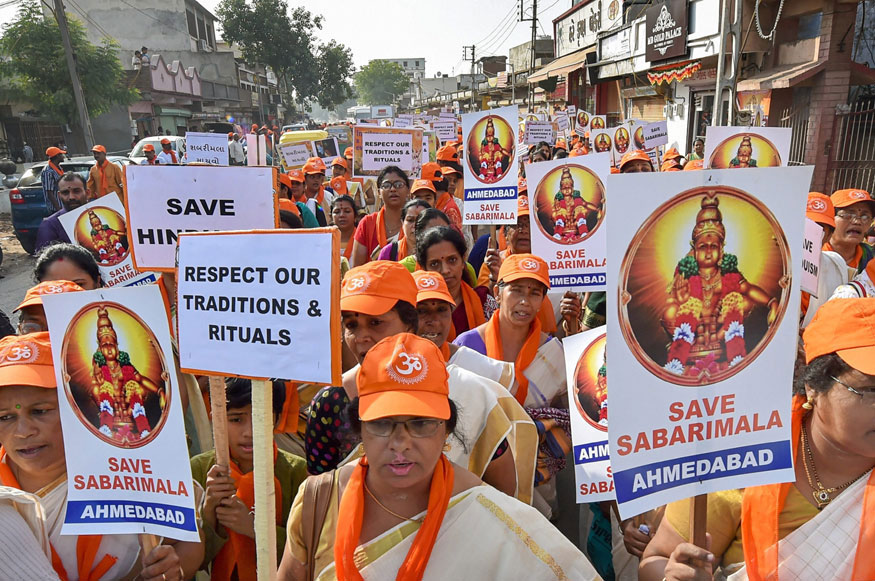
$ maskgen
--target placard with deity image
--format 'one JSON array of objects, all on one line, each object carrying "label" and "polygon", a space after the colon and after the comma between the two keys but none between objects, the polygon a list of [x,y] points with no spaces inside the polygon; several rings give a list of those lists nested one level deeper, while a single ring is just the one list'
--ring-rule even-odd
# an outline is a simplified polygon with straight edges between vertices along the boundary
[{"label": "placard with deity image", "polygon": [[604,290],[606,282],[606,233],[603,225],[606,213],[606,179],[610,172],[610,153],[601,153],[535,163],[525,165],[530,198],[530,233],[533,252],[545,259],[548,265],[552,289],[582,291]]},{"label": "placard with deity image", "polygon": [[125,209],[117,194],[113,192],[59,216],[59,221],[72,242],[87,249],[94,257],[97,262],[104,286],[133,286],[157,282],[159,274],[152,272],[141,272],[135,268],[131,256],[125,217]]},{"label": "placard with deity image", "polygon": [[812,173],[811,166],[740,171],[729,170],[609,176],[613,219],[607,219],[608,275],[608,348],[612,355],[612,371],[610,451],[617,497],[623,519],[671,501],[720,490],[793,480],[790,438],[791,387],[797,346],[804,205],[793,202],[805,198]]},{"label": "placard with deity image", "polygon": [[760,167],[779,167],[788,165],[792,132],[792,128],[772,127],[742,127],[708,126],[706,130],[705,146],[703,164],[706,169],[738,169]]},{"label": "placard with deity image", "polygon": [[611,472],[608,438],[608,408],[607,373],[606,327],[602,326],[563,339],[566,367],[575,475],[577,491],[575,495],[578,503],[615,500],[614,484]]},{"label": "placard with deity image", "polygon": [[166,301],[159,284],[43,296],[43,301],[51,338],[68,475],[68,500],[62,534],[132,534],[149,533],[186,541],[199,541],[183,416],[172,351]]},{"label": "placard with deity image", "polygon": [[464,154],[464,201],[463,224],[511,224],[516,222],[518,175],[516,131],[518,120],[518,106],[512,106],[462,115]]}]

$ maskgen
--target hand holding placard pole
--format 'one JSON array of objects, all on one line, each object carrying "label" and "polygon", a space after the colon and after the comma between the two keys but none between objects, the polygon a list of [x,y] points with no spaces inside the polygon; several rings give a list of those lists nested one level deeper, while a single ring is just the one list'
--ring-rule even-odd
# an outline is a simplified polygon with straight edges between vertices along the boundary
[{"label": "hand holding placard pole", "polygon": [[706,548],[707,516],[707,501],[708,503],[707,493],[693,497],[690,507],[690,542],[695,545],[701,548]]}]

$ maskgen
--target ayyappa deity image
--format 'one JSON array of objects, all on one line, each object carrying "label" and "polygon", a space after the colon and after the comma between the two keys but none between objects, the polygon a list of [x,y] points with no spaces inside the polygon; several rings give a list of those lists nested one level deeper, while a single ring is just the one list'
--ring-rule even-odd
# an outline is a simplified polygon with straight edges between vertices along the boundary
[{"label": "ayyappa deity image", "polygon": [[[767,208],[747,194],[725,188],[723,192],[701,188],[681,195],[658,209],[636,235],[623,263],[620,307],[624,336],[638,359],[660,378],[681,385],[708,385],[729,377],[752,361],[769,341],[787,306],[789,289],[789,252],[783,232]],[[675,264],[670,276],[652,271],[666,264],[665,248],[673,247],[679,231],[691,232],[688,251]],[[690,231],[688,217],[694,203],[698,208]],[[755,273],[750,279],[743,274],[741,260]],[[731,217],[729,229],[721,209],[728,206]],[[726,250],[730,241],[745,254],[737,254]]]},{"label": "ayyappa deity image", "polygon": [[514,136],[511,128],[502,117],[491,115],[479,120],[474,126],[468,139],[466,156],[471,170],[477,180],[486,184],[498,183],[506,175],[513,165],[513,159],[515,152]]},{"label": "ayyappa deity image", "polygon": [[94,207],[84,212],[77,218],[75,226],[75,238],[77,243],[91,251],[98,263],[104,266],[113,266],[122,262],[129,255],[127,235],[124,220],[118,213],[108,207]]},{"label": "ayyappa deity image", "polygon": [[604,118],[599,116],[592,117],[590,122],[591,126],[591,129],[603,129],[606,127]]},{"label": "ayyappa deity image", "polygon": [[636,149],[645,150],[645,142],[644,137],[643,126],[639,125],[634,131],[633,136],[634,144]]},{"label": "ayyappa deity image", "polygon": [[584,129],[588,129],[590,120],[589,115],[586,111],[578,111],[576,117],[577,122],[577,126]]},{"label": "ayyappa deity image", "polygon": [[606,133],[602,132],[595,135],[594,146],[595,151],[599,153],[603,152],[607,152],[611,151],[612,142],[610,136]]},{"label": "ayyappa deity image", "polygon": [[614,136],[614,145],[617,153],[622,154],[626,153],[628,149],[630,140],[628,130],[624,127],[620,127],[616,129]]},{"label": "ayyappa deity image", "polygon": [[777,148],[769,139],[754,133],[734,134],[720,142],[710,154],[710,164],[711,169],[770,167],[777,167],[782,165],[781,158]]},{"label": "ayyappa deity image", "polygon": [[[139,318],[119,305],[111,303],[90,304],[73,319],[64,340],[65,387],[71,397],[74,409],[82,422],[104,440],[118,447],[137,447],[145,443],[161,429],[168,406],[167,392],[168,375],[154,335]],[[89,347],[93,349],[88,357]]]},{"label": "ayyappa deity image", "polygon": [[583,166],[569,164],[555,168],[544,176],[536,187],[534,200],[537,210],[537,224],[543,234],[562,244],[574,244],[588,238],[603,221],[605,208],[605,190],[602,183],[595,174]]},{"label": "ayyappa deity image", "polygon": [[606,335],[602,334],[591,343],[582,353],[575,368],[574,381],[574,391],[578,410],[585,421],[594,427],[602,431],[607,431],[608,421],[607,365],[606,356]]}]

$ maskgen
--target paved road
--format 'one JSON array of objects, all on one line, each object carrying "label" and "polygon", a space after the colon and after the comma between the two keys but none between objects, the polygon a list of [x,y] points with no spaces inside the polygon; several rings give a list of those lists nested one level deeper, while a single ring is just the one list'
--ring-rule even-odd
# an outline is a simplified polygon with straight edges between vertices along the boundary
[{"label": "paved road", "polygon": [[34,263],[34,259],[23,251],[12,233],[8,215],[0,215],[0,245],[3,251],[3,261],[0,267],[0,307],[15,324],[16,320],[12,315],[12,310],[21,302],[27,289],[33,286],[32,271]]}]

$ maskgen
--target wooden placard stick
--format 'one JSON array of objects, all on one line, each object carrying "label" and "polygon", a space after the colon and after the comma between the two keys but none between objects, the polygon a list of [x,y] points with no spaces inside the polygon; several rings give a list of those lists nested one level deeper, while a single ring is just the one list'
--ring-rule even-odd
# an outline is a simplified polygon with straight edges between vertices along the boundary
[{"label": "wooden placard stick", "polygon": [[253,472],[254,472],[255,496],[256,568],[258,581],[272,581],[276,580],[277,560],[276,537],[276,494],[274,484],[273,421],[272,385],[270,381],[260,380],[252,380]]},{"label": "wooden placard stick", "polygon": [[211,412],[211,416],[214,442],[216,454],[216,464],[222,467],[227,473],[230,461],[227,428],[226,388],[224,378],[217,376],[210,376],[209,381]]},{"label": "wooden placard stick", "polygon": [[141,548],[141,559],[145,558],[148,555],[160,544],[156,535],[152,534],[139,534],[138,538]]},{"label": "wooden placard stick", "polygon": [[706,548],[707,516],[707,505],[708,501],[707,494],[703,494],[693,497],[690,507],[689,524],[690,522],[690,542],[695,545],[701,548]]}]

